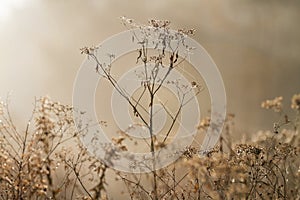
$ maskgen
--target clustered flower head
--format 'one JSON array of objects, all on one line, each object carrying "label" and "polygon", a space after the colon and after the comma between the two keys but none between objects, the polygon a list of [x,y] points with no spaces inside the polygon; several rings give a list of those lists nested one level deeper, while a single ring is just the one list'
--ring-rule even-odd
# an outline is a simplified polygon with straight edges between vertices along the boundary
[{"label": "clustered flower head", "polygon": [[127,23],[125,24],[130,24],[134,23],[134,20],[129,18],[125,16],[121,16],[120,18],[122,23],[124,24]]},{"label": "clustered flower head", "polygon": [[126,138],[123,136],[118,136],[120,137],[115,138],[117,137],[112,138],[112,142],[122,151],[126,151],[128,150],[126,146],[126,145],[123,144],[123,142]]},{"label": "clustered flower head", "polygon": [[185,34],[186,35],[194,35],[196,31],[196,29],[192,29],[194,28],[190,29],[179,29],[178,32],[181,33]]},{"label": "clustered flower head", "polygon": [[170,25],[170,21],[168,20],[164,20],[150,19],[148,22],[150,26],[152,26],[156,28],[164,28]]},{"label": "clustered flower head", "polygon": [[261,107],[267,109],[271,109],[275,111],[276,112],[280,112],[282,109],[282,103],[283,97],[281,96],[279,97],[277,97],[271,100],[267,100],[263,102],[262,101]]},{"label": "clustered flower head", "polygon": [[300,110],[300,92],[299,94],[295,94],[292,98],[291,102],[292,104],[291,103],[291,108],[296,110]]},{"label": "clustered flower head", "polygon": [[81,54],[84,54],[89,55],[96,51],[98,48],[99,50],[99,47],[93,46],[89,47],[86,47],[80,48]]},{"label": "clustered flower head", "polygon": [[211,121],[210,117],[205,117],[205,118],[201,120],[198,126],[198,129],[201,130],[207,130],[210,125],[210,121]]}]

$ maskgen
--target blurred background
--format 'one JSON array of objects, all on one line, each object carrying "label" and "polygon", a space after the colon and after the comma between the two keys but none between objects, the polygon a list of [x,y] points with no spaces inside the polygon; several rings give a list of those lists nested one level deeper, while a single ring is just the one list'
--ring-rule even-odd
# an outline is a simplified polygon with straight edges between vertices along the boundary
[{"label": "blurred background", "polygon": [[167,19],[172,22],[171,27],[175,29],[182,28],[195,28],[197,31],[194,37],[209,53],[219,68],[226,87],[228,106],[228,112],[236,114],[236,128],[239,133],[251,134],[258,130],[272,128],[274,121],[278,119],[273,113],[260,108],[260,101],[282,95],[284,99],[284,106],[287,111],[290,107],[290,99],[293,94],[300,92],[300,1],[296,0],[279,1],[251,0],[242,1],[236,0],[221,1],[213,0],[163,0],[133,0],[129,1],[121,0],[64,0],[0,0],[0,95],[3,101],[9,94],[12,112],[17,122],[25,124],[32,110],[34,98],[46,95],[65,104],[71,104],[73,84],[77,71],[85,57],[80,54],[80,48],[86,46],[97,45],[105,39],[124,30],[124,26],[120,22],[119,17],[124,15],[146,24],[149,18]]}]

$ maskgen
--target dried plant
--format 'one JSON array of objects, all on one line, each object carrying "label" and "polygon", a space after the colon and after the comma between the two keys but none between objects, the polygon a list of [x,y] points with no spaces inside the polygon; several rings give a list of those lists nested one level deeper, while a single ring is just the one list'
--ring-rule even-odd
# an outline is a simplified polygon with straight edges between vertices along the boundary
[{"label": "dried plant", "polygon": [[295,94],[292,98],[292,99],[291,102],[292,100],[291,108],[296,110],[300,110],[300,94]]},{"label": "dried plant", "polygon": [[281,97],[277,97],[271,100],[267,100],[263,102],[262,101],[261,107],[267,109],[272,109],[276,112],[280,112],[282,109],[282,102],[283,98],[280,96]]},{"label": "dried plant", "polygon": [[[34,109],[32,117],[27,123],[26,130],[21,132],[15,126],[12,120],[7,104],[1,103],[0,128],[0,144],[1,148],[0,155],[0,199],[74,199],[81,196],[92,199],[94,195],[98,197],[104,197],[100,194],[105,190],[103,186],[105,183],[104,174],[106,169],[105,165],[88,154],[85,148],[81,146],[78,137],[85,132],[82,130],[78,131],[74,125],[72,112],[74,112],[72,107],[63,105],[57,102],[53,102],[48,97],[44,97],[35,101]],[[97,187],[90,189],[91,185],[87,183],[95,176],[104,176],[100,179],[95,180],[92,182],[98,182]]]},{"label": "dried plant", "polygon": [[[282,97],[263,102],[261,107],[281,113],[280,118],[274,125],[274,130],[254,133],[248,141],[236,141],[231,138],[236,134],[233,129],[235,116],[231,113],[227,117],[224,130],[217,146],[203,155],[198,146],[188,146],[181,152],[172,152],[181,154],[179,159],[167,167],[148,173],[134,174],[116,171],[111,166],[109,160],[100,160],[91,155],[79,139],[89,130],[90,124],[75,127],[73,113],[78,111],[70,106],[61,104],[45,97],[35,100],[32,116],[29,120],[24,131],[20,131],[15,125],[9,109],[9,102],[0,102],[0,199],[112,199],[107,191],[111,186],[107,179],[107,173],[111,172],[124,186],[124,195],[130,199],[276,199],[300,199],[300,162],[299,155],[300,151],[299,122],[300,115],[299,108],[299,94],[293,96],[291,107],[295,112],[295,117],[290,118],[283,113]],[[95,55],[98,47],[86,47],[81,49],[82,53],[87,55],[95,61],[96,71],[114,86],[121,96],[126,99],[131,108],[134,115],[142,121],[144,126],[148,127],[150,135],[149,151],[155,155],[158,149],[168,144],[168,138],[181,110],[185,103],[181,101],[176,113],[172,115],[165,106],[164,109],[173,120],[170,127],[163,138],[158,138],[153,135],[151,118],[153,114],[152,108],[155,96],[162,87],[165,77],[157,82],[157,70],[163,67],[168,69],[166,76],[182,62],[176,49],[168,54],[163,47],[156,56],[151,54],[147,51],[146,43],[142,41],[141,48],[137,50],[137,62],[141,62],[146,66],[151,60],[156,66],[150,72],[144,74],[141,84],[144,89],[141,96],[147,93],[150,97],[149,112],[145,112],[145,106],[140,103],[140,98],[136,99],[129,97],[124,89],[118,83],[111,72],[111,64],[104,65]],[[144,28],[150,27],[163,29],[167,35],[170,21],[150,20],[148,26],[141,25],[125,17],[121,19],[127,27]],[[203,89],[193,80],[189,86],[182,86],[175,80],[169,83],[177,86],[181,100],[185,99],[185,93],[197,89],[197,95]],[[120,130],[120,136],[111,140],[120,151],[129,151],[126,142],[128,136]],[[199,122],[198,134],[204,134],[210,123],[210,117],[205,117]],[[178,30],[178,39],[184,34],[193,34],[194,30]],[[167,45],[168,37],[158,45]],[[113,155],[111,149],[107,149],[109,155]],[[107,126],[107,122],[101,121],[100,124]]]},{"label": "dried plant", "polygon": [[[140,74],[135,74],[141,83],[143,89],[138,98],[132,98],[123,86],[119,84],[116,77],[111,73],[113,66],[112,62],[108,63],[104,63],[97,56],[98,47],[85,47],[81,49],[81,53],[86,54],[89,58],[94,60],[96,72],[102,77],[106,79],[113,87],[127,102],[131,108],[133,115],[141,122],[135,125],[144,127],[148,130],[150,139],[149,144],[149,151],[153,156],[148,168],[152,169],[153,181],[153,185],[151,197],[156,200],[159,198],[158,189],[159,181],[160,177],[156,168],[158,164],[156,156],[159,148],[164,148],[167,144],[168,138],[173,131],[176,123],[178,123],[178,118],[184,106],[190,102],[196,96],[190,97],[188,95],[196,90],[195,96],[202,90],[194,80],[187,85],[179,80],[168,80],[168,77],[175,68],[180,68],[180,64],[186,59],[179,56],[179,45],[183,45],[187,50],[192,48],[185,44],[185,40],[186,34],[194,34],[194,30],[180,30],[174,33],[169,30],[170,21],[166,20],[159,20],[153,19],[149,20],[149,25],[143,25],[135,22],[135,21],[122,16],[121,21],[128,29],[132,31],[132,41],[137,41],[140,47],[137,51],[137,57],[136,62],[142,62],[144,69]],[[164,84],[173,84],[177,89],[177,96],[180,101],[175,113],[171,112],[166,105],[166,103],[161,103],[165,111],[171,119],[171,125],[166,131],[163,138],[156,137],[154,131],[154,110],[155,102],[158,98],[158,94],[163,88]],[[157,51],[150,53],[149,47],[150,43],[149,38],[152,37],[151,30],[156,33],[154,48]],[[120,144],[125,138],[113,138],[114,143],[118,145],[120,150],[127,150],[126,146]],[[138,29],[141,33],[141,36],[137,36],[134,29]],[[161,77],[158,73],[164,69],[167,69]],[[143,99],[147,99],[147,106],[141,103]],[[111,59],[115,58],[115,54],[108,54]],[[132,128],[132,124],[128,124],[128,129]],[[150,67],[152,62],[155,67]],[[113,165],[111,162],[107,165]]]},{"label": "dried plant", "polygon": [[[106,191],[106,173],[109,169],[115,174],[116,179],[123,182],[128,194],[131,199],[261,199],[300,199],[300,161],[299,157],[300,149],[299,124],[295,123],[299,117],[298,109],[295,119],[290,119],[289,123],[294,124],[290,130],[280,126],[277,134],[272,131],[260,131],[245,143],[238,143],[231,140],[234,115],[228,115],[223,135],[218,146],[204,156],[199,154],[199,149],[192,147],[186,148],[179,160],[167,167],[156,171],[157,183],[157,193],[155,194],[150,183],[153,178],[148,174],[132,174],[117,172],[110,168],[103,162],[92,157],[81,144],[78,137],[85,132],[86,128],[79,131],[75,128],[72,116],[73,108],[50,100],[49,98],[44,97],[35,101],[33,115],[27,124],[25,131],[21,132],[15,127],[10,114],[7,103],[1,102],[0,129],[1,134],[0,141],[1,148],[0,155],[0,199],[110,199]],[[199,135],[207,126],[208,118],[204,118],[199,124]],[[126,148],[123,143],[125,136],[114,139],[114,143]]]}]

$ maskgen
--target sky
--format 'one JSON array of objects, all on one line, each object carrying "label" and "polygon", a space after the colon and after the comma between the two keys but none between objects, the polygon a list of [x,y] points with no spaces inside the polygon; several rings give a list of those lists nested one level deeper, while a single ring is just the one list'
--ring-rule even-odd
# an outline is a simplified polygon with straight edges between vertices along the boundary
[{"label": "sky", "polygon": [[219,68],[224,81],[227,95],[227,111],[236,115],[236,124],[237,130],[243,133],[250,134],[258,130],[272,128],[274,121],[279,117],[260,108],[261,101],[282,95],[285,99],[284,106],[288,110],[290,106],[290,99],[293,94],[300,92],[300,29],[298,25],[300,18],[300,3],[295,0],[288,0],[284,2],[278,0],[270,1],[245,1],[231,0],[227,1],[207,0],[188,0],[184,1],[176,0],[154,1],[136,0],[127,1],[123,0],[88,0],[84,1],[76,0],[67,0],[63,1],[53,0],[0,0],[0,95],[4,101],[9,96],[12,113],[18,123],[25,124],[30,115],[33,105],[34,98],[47,95],[55,100],[68,104],[72,103],[73,84],[78,70],[84,59],[79,49],[85,46],[97,45],[110,36],[125,30],[120,22],[119,17],[124,15],[146,24],[148,19],[153,18],[171,20],[171,28],[196,28],[196,34],[192,37],[205,48]]}]

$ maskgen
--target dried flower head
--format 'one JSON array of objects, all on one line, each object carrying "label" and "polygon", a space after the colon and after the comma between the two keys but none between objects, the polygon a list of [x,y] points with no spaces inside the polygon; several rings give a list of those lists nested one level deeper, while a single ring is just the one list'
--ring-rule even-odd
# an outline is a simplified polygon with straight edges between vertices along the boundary
[{"label": "dried flower head", "polygon": [[191,87],[194,88],[198,87],[198,86],[197,82],[193,81],[191,83]]},{"label": "dried flower head", "polygon": [[195,29],[179,29],[178,32],[181,33],[185,34],[186,35],[194,35],[196,31]]},{"label": "dried flower head", "polygon": [[122,144],[122,143],[125,139],[125,137],[121,136],[117,138],[112,138],[112,140],[114,143],[115,144]]},{"label": "dried flower head", "polygon": [[275,111],[276,112],[280,112],[282,109],[282,103],[283,97],[281,96],[279,97],[277,97],[271,100],[267,100],[263,102],[262,101],[261,107],[267,109],[271,109]]},{"label": "dried flower head", "polygon": [[112,138],[112,142],[122,151],[126,151],[128,150],[126,146],[126,145],[123,144],[123,142],[126,138],[124,136],[120,136],[116,138]]},{"label": "dried flower head", "polygon": [[99,50],[99,47],[93,46],[91,47],[86,47],[80,48],[81,54],[84,54],[89,55],[96,51],[98,48]]},{"label": "dried flower head", "polygon": [[291,108],[296,110],[300,110],[300,93],[298,94],[296,94],[292,97],[291,102]]},{"label": "dried flower head", "polygon": [[207,130],[207,129],[210,125],[210,121],[211,121],[210,117],[205,117],[205,118],[201,120],[199,126],[198,124],[198,129],[201,130]]},{"label": "dried flower head", "polygon": [[157,28],[164,28],[169,26],[170,25],[170,21],[168,20],[164,20],[150,19],[148,22],[150,26]]},{"label": "dried flower head", "polygon": [[125,16],[121,16],[120,19],[123,24],[129,24],[129,25],[134,23],[134,20],[130,18],[128,18]]},{"label": "dried flower head", "polygon": [[125,17],[127,16],[122,16],[120,17],[121,21],[121,22],[129,24],[131,24],[135,21],[132,19]]}]

